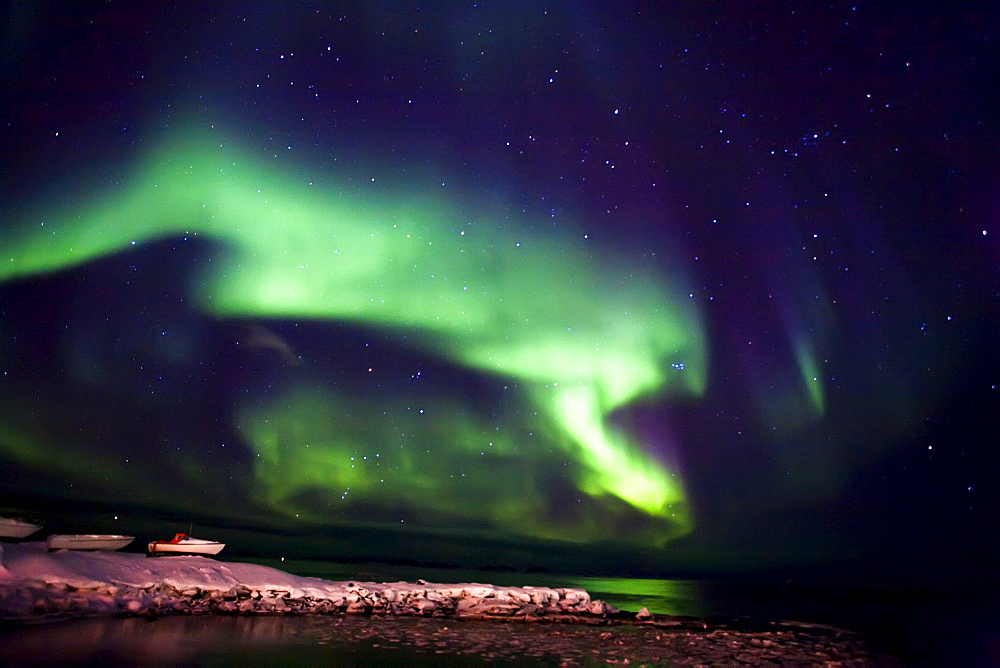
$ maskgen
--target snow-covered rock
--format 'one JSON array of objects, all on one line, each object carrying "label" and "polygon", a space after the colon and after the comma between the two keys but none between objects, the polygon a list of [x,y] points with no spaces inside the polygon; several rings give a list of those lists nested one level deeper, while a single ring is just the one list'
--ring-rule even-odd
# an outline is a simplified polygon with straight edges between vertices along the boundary
[{"label": "snow-covered rock", "polygon": [[203,614],[381,614],[474,617],[549,617],[567,615],[603,618],[618,611],[600,601],[592,601],[588,593],[582,589],[531,587],[502,587],[481,583],[435,584],[420,580],[415,583],[337,582],[295,575],[260,565],[224,562],[202,556],[175,556],[151,559],[141,554],[114,552],[47,551],[44,543],[31,542],[6,545],[0,551],[0,619],[21,619],[39,615],[121,614],[126,615]]}]

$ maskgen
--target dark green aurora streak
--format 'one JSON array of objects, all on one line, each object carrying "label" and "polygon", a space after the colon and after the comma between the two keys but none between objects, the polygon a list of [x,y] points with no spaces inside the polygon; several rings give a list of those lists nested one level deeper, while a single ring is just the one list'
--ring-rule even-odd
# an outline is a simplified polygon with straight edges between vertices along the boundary
[{"label": "dark green aurora streak", "polygon": [[[298,370],[295,381],[259,400],[237,402],[230,416],[253,453],[255,501],[281,514],[317,524],[334,523],[331,507],[352,509],[388,524],[404,508],[434,527],[474,526],[524,537],[593,540],[609,536],[618,527],[643,527],[643,540],[656,545],[690,531],[692,521],[680,474],[609,419],[614,412],[645,396],[700,396],[706,381],[704,337],[700,316],[677,276],[669,283],[612,260],[593,258],[582,233],[509,229],[483,221],[466,222],[448,202],[412,192],[369,200],[317,185],[317,175],[266,167],[228,142],[201,132],[187,132],[152,153],[121,189],[95,194],[71,207],[30,215],[4,245],[0,276],[3,281],[61,271],[162,239],[198,237],[222,245],[225,250],[191,286],[197,307],[213,318],[348,322],[394,336],[406,331],[405,344],[505,384],[525,409],[522,416],[487,418],[469,409],[459,387],[451,397],[424,411],[415,408],[407,426],[380,424],[378,401],[353,396],[310,368]],[[43,444],[6,427],[0,445],[7,457],[29,467],[37,464]],[[564,489],[554,499],[551,481],[561,476]],[[52,461],[60,458],[61,443],[50,443]]]}]

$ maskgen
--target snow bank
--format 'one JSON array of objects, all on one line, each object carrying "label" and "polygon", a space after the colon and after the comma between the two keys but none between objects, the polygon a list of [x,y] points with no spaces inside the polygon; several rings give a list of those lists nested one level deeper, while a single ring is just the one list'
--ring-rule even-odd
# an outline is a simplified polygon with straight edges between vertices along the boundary
[{"label": "snow bank", "polygon": [[90,552],[66,550],[47,552],[45,543],[29,542],[7,545],[0,555],[0,561],[5,569],[7,582],[36,581],[51,584],[64,584],[79,588],[87,588],[106,583],[143,588],[166,582],[179,589],[195,587],[207,590],[227,590],[238,584],[257,589],[285,589],[300,597],[315,589],[326,589],[337,584],[314,578],[299,577],[268,567],[250,564],[220,562],[209,557],[179,555],[167,557],[149,558],[142,554],[115,552]]},{"label": "snow bank", "polygon": [[149,558],[141,554],[114,552],[47,551],[44,543],[9,544],[0,548],[0,618],[27,618],[38,615],[111,613],[136,615],[225,613],[232,614],[381,614],[472,617],[535,617],[575,615],[603,617],[618,611],[600,601],[592,601],[588,593],[580,589],[535,587],[505,587],[476,583],[457,584],[409,583],[336,582],[297,576],[266,566],[224,562],[202,556],[177,556]]}]

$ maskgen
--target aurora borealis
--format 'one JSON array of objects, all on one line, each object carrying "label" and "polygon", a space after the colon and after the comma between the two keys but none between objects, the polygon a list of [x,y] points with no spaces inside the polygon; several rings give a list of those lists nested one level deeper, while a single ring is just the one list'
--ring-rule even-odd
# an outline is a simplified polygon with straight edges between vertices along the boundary
[{"label": "aurora borealis", "polygon": [[[985,96],[980,23],[958,10],[942,18],[938,59],[920,55],[930,16],[851,5],[728,16],[723,4],[637,10],[599,6],[457,5],[448,10],[393,3],[303,5],[281,12],[259,3],[229,3],[214,10],[136,6],[82,9],[44,2],[12,8],[8,30],[0,264],[0,505],[46,515],[71,505],[115,529],[129,519],[153,527],[158,517],[282,535],[308,555],[308,537],[350,530],[417,536],[411,550],[453,539],[543,553],[547,546],[641,554],[642,568],[725,554],[725,563],[851,559],[962,536],[992,504],[982,410],[992,396],[996,256],[989,256],[995,201],[994,125]],[[902,21],[899,36],[879,37],[889,19]],[[940,530],[924,532],[927,513],[941,515]],[[943,103],[927,96],[947,80]]]},{"label": "aurora borealis", "polygon": [[[695,310],[645,278],[623,271],[600,276],[572,239],[534,235],[522,242],[471,222],[462,224],[442,205],[418,201],[381,210],[314,194],[314,188],[265,171],[241,154],[188,153],[170,146],[156,153],[148,175],[140,172],[134,189],[61,218],[44,212],[33,216],[46,223],[11,245],[6,278],[62,269],[133,248],[152,239],[201,237],[222,243],[221,256],[199,280],[193,299],[208,313],[220,318],[348,320],[377,329],[409,331],[416,347],[509,382],[533,417],[515,435],[533,440],[532,423],[549,432],[526,458],[507,432],[491,437],[496,427],[449,405],[418,410],[428,423],[445,420],[446,428],[411,424],[416,443],[399,442],[406,433],[398,424],[381,433],[374,422],[352,434],[348,424],[378,413],[335,391],[314,371],[294,380],[276,397],[239,406],[239,423],[255,456],[253,485],[269,508],[322,521],[327,510],[294,503],[294,496],[312,493],[379,506],[412,505],[414,494],[443,497],[444,506],[425,508],[447,520],[487,494],[497,495],[486,507],[486,526],[543,537],[592,538],[615,531],[615,510],[599,521],[589,507],[580,523],[549,520],[545,492],[534,485],[532,471],[540,459],[548,469],[572,459],[565,484],[590,500],[609,496],[663,522],[662,539],[687,530],[689,521],[680,480],[607,422],[610,413],[642,395],[669,389],[698,394],[704,382],[700,324]],[[496,491],[496,474],[512,476]],[[430,457],[428,442],[445,454]],[[495,471],[488,478],[470,471]]]}]

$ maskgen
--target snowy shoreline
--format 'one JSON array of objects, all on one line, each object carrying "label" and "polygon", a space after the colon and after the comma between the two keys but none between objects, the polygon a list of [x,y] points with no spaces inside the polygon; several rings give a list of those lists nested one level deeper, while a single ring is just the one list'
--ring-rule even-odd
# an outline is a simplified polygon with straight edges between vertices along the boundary
[{"label": "snowy shoreline", "polygon": [[[327,580],[297,576],[267,566],[219,561],[198,555],[149,558],[142,554],[115,552],[46,551],[45,543],[0,544],[0,630],[15,630],[0,643],[0,660],[46,655],[61,663],[60,646],[73,645],[72,660],[80,659],[79,642],[58,634],[38,645],[32,631],[61,626],[37,623],[68,619],[125,617],[121,622],[199,616],[205,621],[259,622],[284,618],[288,624],[306,624],[277,634],[313,637],[323,643],[358,643],[372,651],[381,646],[424,648],[434,644],[435,652],[517,659],[530,654],[558,657],[561,663],[607,657],[609,662],[681,662],[762,664],[831,662],[854,665],[896,665],[895,658],[871,651],[862,637],[834,628],[788,622],[734,626],[727,622],[619,611],[581,589],[479,584],[434,584],[423,581],[383,583]],[[94,656],[106,657],[107,646],[118,627],[98,627]],[[508,623],[484,633],[482,624],[448,624],[447,619],[522,622],[517,632]],[[431,628],[390,622],[395,618],[409,618],[414,625],[445,621]],[[507,629],[508,642],[497,645],[497,628]],[[586,633],[584,626],[605,626],[601,633]],[[137,650],[132,645],[118,651],[132,658]],[[544,630],[528,621],[556,625]],[[144,624],[145,635],[157,630]],[[625,625],[633,627],[627,632],[616,632]],[[185,625],[180,632],[193,632]]]},{"label": "snowy shoreline", "polygon": [[[202,556],[175,556],[152,559],[141,554],[117,552],[46,551],[44,542],[25,542],[0,546],[0,621],[36,621],[53,617],[103,615],[146,616],[188,614],[368,614],[412,616],[443,616],[475,619],[508,618],[594,622],[622,613],[581,589],[537,587],[504,587],[481,583],[435,584],[423,581],[383,583],[346,581],[340,582],[297,576],[267,566],[219,561]],[[638,618],[652,617],[646,613]]]}]

